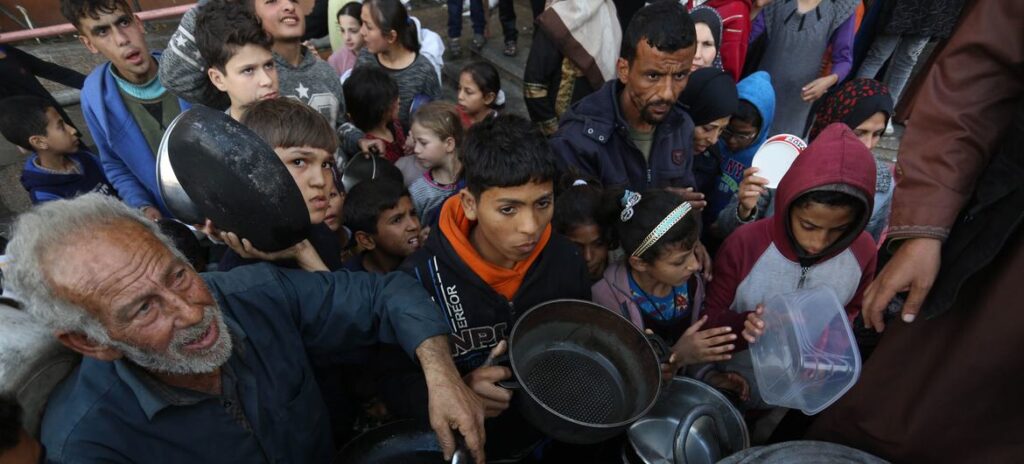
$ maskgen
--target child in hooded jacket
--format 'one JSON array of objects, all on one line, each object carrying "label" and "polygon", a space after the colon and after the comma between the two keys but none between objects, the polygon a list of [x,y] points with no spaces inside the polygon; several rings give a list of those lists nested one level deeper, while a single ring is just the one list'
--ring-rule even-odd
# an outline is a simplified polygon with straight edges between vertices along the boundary
[{"label": "child in hooded jacket", "polygon": [[744,336],[737,341],[737,351],[723,367],[741,373],[751,386],[750,407],[764,407],[753,380],[753,369],[746,343],[753,343],[765,331],[760,316],[764,312],[763,303],[775,295],[818,286],[828,286],[835,292],[851,320],[860,312],[863,292],[874,276],[876,257],[874,241],[865,230],[872,208],[875,185],[875,165],[871,153],[846,125],[838,123],[828,126],[797,159],[780,183],[777,193],[778,214],[743,226],[727,237],[714,262],[715,278],[711,284],[705,304],[710,326],[729,326]]},{"label": "child in hooded jacket", "polygon": [[702,214],[714,218],[721,218],[720,213],[735,195],[742,180],[744,171],[750,167],[754,154],[767,138],[775,113],[775,96],[770,75],[764,72],[755,72],[738,83],[736,87],[739,101],[737,110],[730,119],[727,126],[722,132],[717,145],[721,158],[721,173],[715,189],[709,193],[707,210]]}]

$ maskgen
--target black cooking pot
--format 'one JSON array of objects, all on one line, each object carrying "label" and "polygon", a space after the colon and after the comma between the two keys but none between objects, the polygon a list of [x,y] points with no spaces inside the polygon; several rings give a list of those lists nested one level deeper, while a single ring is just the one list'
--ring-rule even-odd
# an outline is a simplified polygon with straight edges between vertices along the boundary
[{"label": "black cooking pot", "polygon": [[[444,462],[443,453],[431,428],[427,424],[412,420],[400,420],[364,432],[345,445],[336,457],[334,462],[340,464],[435,464]],[[465,463],[471,462],[461,449],[458,459]]]},{"label": "black cooking pot", "polygon": [[211,219],[218,229],[236,233],[239,237],[248,239],[257,249],[270,252],[284,249],[307,238],[310,226],[308,210],[303,197],[293,178],[270,146],[254,133],[222,112],[201,106],[196,106],[179,115],[171,124],[165,136],[166,154],[176,179],[202,217]]},{"label": "black cooking pot", "polygon": [[522,415],[535,427],[554,439],[567,443],[582,444],[598,443],[619,434],[654,406],[660,391],[659,356],[647,337],[629,321],[617,313],[587,301],[563,299],[547,302],[530,309],[517,321],[510,334],[508,359],[516,381],[499,383],[504,387],[516,390],[513,400]]}]

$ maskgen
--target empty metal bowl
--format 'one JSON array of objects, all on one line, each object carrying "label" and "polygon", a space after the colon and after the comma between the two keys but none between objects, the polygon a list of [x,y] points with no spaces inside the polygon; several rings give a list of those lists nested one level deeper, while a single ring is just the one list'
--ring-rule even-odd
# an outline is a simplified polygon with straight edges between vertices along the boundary
[{"label": "empty metal bowl", "polygon": [[712,387],[696,380],[683,377],[675,377],[662,391],[656,404],[646,415],[631,425],[626,433],[635,458],[646,464],[709,464],[749,447],[749,434],[742,416],[726,397]]}]

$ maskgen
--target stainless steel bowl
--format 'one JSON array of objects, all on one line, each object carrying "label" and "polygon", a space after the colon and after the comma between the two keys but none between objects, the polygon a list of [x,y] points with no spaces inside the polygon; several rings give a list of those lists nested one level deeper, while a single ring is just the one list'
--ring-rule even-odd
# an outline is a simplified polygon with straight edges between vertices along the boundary
[{"label": "stainless steel bowl", "polygon": [[195,204],[182,187],[172,168],[168,152],[168,145],[169,137],[183,114],[173,119],[164,132],[158,150],[156,166],[156,172],[160,193],[164,204],[177,220],[187,224],[201,224],[206,220]]},{"label": "stainless steel bowl", "polygon": [[656,404],[647,414],[629,427],[627,434],[629,443],[635,456],[646,464],[695,464],[714,463],[729,455],[749,447],[749,434],[742,416],[726,397],[710,386],[689,378],[675,377],[663,390]]}]

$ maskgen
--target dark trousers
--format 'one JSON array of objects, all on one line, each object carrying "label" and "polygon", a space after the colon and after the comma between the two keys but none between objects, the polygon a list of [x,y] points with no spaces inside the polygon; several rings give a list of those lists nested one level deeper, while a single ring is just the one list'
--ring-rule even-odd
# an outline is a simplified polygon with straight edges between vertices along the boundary
[{"label": "dark trousers", "polygon": [[531,0],[531,7],[534,21],[543,11],[545,4],[545,0]]},{"label": "dark trousers", "polygon": [[[448,38],[461,38],[462,28],[463,0],[448,0]],[[483,9],[483,2],[488,0],[470,0],[470,14],[473,32],[477,35],[483,35],[486,22]]]},{"label": "dark trousers", "polygon": [[518,33],[516,25],[516,17],[513,0],[499,0],[499,18],[501,22],[505,42],[516,41],[518,37]]}]

